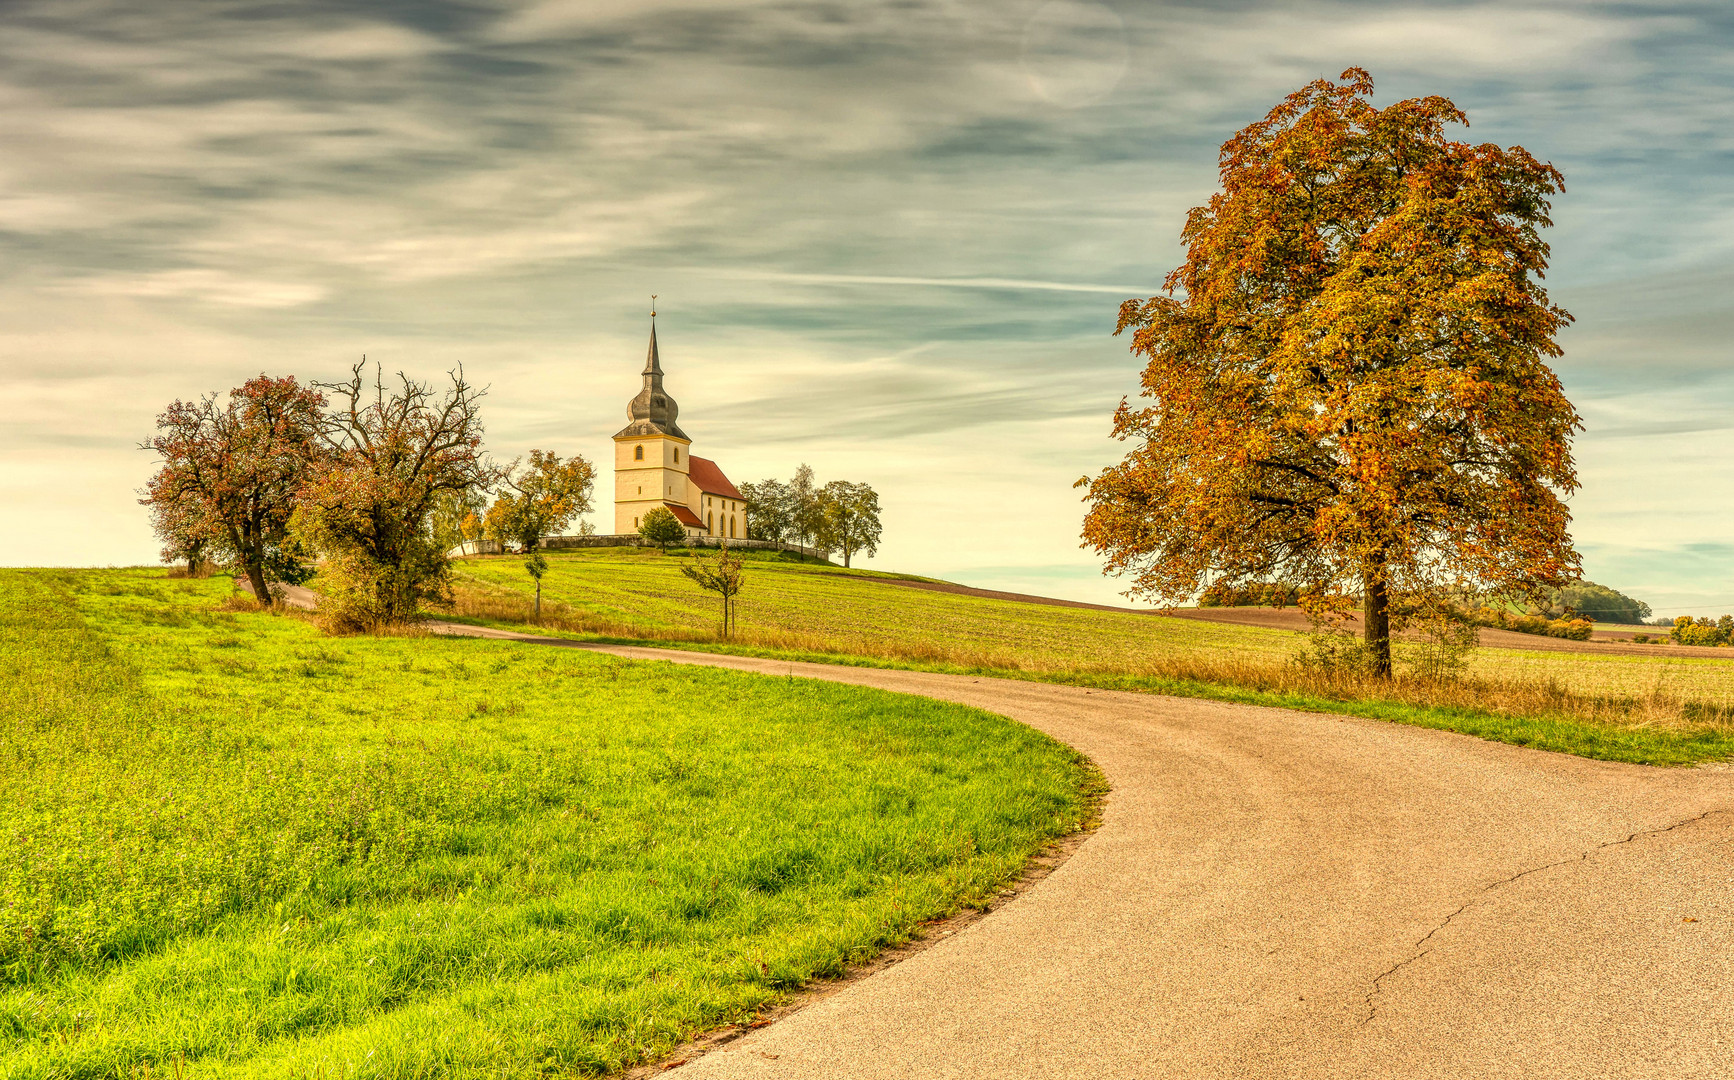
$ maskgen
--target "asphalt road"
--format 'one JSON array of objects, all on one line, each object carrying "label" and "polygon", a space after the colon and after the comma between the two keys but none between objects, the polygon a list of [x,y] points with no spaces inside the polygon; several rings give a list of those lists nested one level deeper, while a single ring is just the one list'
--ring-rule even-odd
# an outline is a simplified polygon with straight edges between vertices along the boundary
[{"label": "asphalt road", "polygon": [[966,931],[680,1068],[682,1077],[848,1078],[1265,1077],[1302,1078],[1734,1078],[1734,770],[1667,770],[1594,762],[1421,729],[1331,716],[1022,682],[610,647],[613,654],[857,683],[966,703],[1017,718],[1089,754],[1113,784],[1100,830],[1044,881]]}]

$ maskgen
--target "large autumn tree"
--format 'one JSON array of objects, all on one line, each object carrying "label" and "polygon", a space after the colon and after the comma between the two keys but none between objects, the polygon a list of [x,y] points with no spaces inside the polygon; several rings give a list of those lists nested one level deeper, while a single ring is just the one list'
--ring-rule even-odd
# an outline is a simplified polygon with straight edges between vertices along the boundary
[{"label": "large autumn tree", "polygon": [[1132,574],[1132,594],[1179,603],[1207,583],[1240,584],[1280,577],[1305,586],[1302,603],[1317,617],[1342,612],[1359,596],[1374,670],[1390,673],[1390,634],[1413,619],[1439,615],[1457,597],[1491,590],[1533,594],[1577,576],[1564,497],[1577,487],[1569,440],[1581,423],[1546,360],[1561,355],[1555,336],[1570,318],[1543,289],[1551,196],[1563,190],[1561,173],[1521,148],[1450,140],[1445,128],[1468,120],[1448,99],[1426,96],[1375,109],[1370,75],[1352,68],[1337,83],[1322,79],[1297,92],[1221,147],[1221,192],[1189,214],[1182,235],[1188,258],[1168,276],[1165,295],[1122,305],[1118,331],[1132,331],[1132,352],[1146,359],[1141,404],[1120,403],[1113,434],[1137,444],[1122,462],[1089,480],[1085,542],[1107,556],[1108,571]]},{"label": "large autumn tree", "polygon": [[323,452],[318,439],[324,399],[316,390],[299,385],[293,377],[274,378],[261,375],[232,390],[224,403],[215,394],[190,402],[177,400],[157,418],[158,433],[141,446],[156,453],[164,464],[147,485],[144,498],[167,557],[189,560],[189,568],[209,556],[243,574],[259,603],[270,605],[270,582],[299,580],[307,571],[288,530],[298,490]]}]

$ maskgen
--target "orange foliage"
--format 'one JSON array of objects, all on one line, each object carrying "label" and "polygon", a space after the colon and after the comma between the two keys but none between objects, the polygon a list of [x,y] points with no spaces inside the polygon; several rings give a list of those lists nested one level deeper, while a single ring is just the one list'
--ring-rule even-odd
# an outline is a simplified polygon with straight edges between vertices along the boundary
[{"label": "orange foliage", "polygon": [[1132,593],[1178,603],[1212,581],[1232,585],[1275,576],[1304,586],[1302,604],[1317,616],[1339,613],[1363,598],[1368,642],[1388,672],[1390,630],[1445,611],[1453,597],[1490,590],[1524,594],[1577,576],[1564,497],[1577,487],[1569,440],[1582,424],[1545,359],[1561,355],[1554,337],[1571,316],[1550,302],[1541,282],[1550,251],[1540,237],[1562,175],[1521,148],[1450,141],[1443,128],[1468,121],[1448,99],[1428,96],[1374,109],[1370,75],[1350,68],[1339,83],[1319,80],[1294,94],[1221,147],[1221,192],[1189,214],[1183,233],[1188,259],[1166,279],[1167,295],[1124,303],[1117,329],[1132,331],[1132,352],[1146,358],[1141,407],[1122,401],[1113,434],[1138,443],[1122,462],[1090,480],[1084,540],[1107,557],[1109,572],[1132,574]]}]

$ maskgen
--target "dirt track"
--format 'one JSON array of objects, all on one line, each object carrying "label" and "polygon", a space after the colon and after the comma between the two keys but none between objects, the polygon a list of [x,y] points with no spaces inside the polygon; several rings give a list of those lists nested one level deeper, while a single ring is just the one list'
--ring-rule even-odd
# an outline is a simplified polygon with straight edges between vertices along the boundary
[{"label": "dirt track", "polygon": [[1047,879],[968,930],[681,1068],[681,1076],[824,1078],[1425,1078],[1542,1077],[1710,1078],[1734,1075],[1734,770],[1661,770],[1594,762],[1445,733],[1347,718],[1042,684],[609,646],[613,654],[870,685],[989,708],[1034,726],[1090,755],[1114,784],[1101,829]]}]

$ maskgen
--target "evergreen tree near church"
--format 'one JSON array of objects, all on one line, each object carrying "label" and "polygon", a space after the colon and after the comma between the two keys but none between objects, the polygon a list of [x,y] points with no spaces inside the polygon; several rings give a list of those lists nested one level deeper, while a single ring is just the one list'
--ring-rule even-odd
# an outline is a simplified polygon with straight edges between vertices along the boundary
[{"label": "evergreen tree near church", "polygon": [[669,544],[681,542],[686,539],[686,530],[673,513],[665,508],[658,507],[651,510],[644,515],[638,532],[641,537],[665,550]]}]

